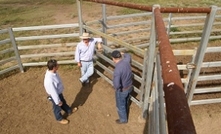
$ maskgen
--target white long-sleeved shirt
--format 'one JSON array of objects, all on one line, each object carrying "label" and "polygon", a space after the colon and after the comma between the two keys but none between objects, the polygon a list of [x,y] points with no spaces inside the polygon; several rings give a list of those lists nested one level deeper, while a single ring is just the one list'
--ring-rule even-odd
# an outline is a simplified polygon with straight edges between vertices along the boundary
[{"label": "white long-sleeved shirt", "polygon": [[59,73],[55,73],[48,71],[50,70],[47,70],[45,75],[44,82],[44,86],[47,93],[47,94],[51,96],[54,101],[56,105],[58,105],[60,101],[59,94],[61,94],[63,91],[64,87],[60,78],[58,74]]},{"label": "white long-sleeved shirt", "polygon": [[102,38],[91,38],[89,41],[89,45],[87,46],[83,41],[83,40],[79,43],[78,44],[75,51],[75,60],[76,62],[80,62],[81,60],[86,61],[92,61],[93,55],[95,50],[95,46],[97,42],[102,42]]}]

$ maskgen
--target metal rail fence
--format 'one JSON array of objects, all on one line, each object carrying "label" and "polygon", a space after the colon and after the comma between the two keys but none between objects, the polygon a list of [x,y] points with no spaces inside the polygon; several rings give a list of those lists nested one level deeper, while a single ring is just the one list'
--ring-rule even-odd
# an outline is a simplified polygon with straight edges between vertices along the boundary
[{"label": "metal rail fence", "polygon": [[[11,71],[19,68],[21,72],[24,72],[22,64],[18,50],[15,39],[13,33],[12,29],[10,28],[6,29],[0,30],[0,34],[5,36],[1,36],[3,37],[0,41],[0,49],[1,47],[0,55],[1,53],[0,64],[2,65],[6,64],[7,67],[2,67],[1,65],[0,75],[3,74],[7,73]],[[12,63],[9,65],[7,65],[10,61]],[[7,58],[4,57],[8,56],[7,57]],[[3,35],[6,34],[8,35]]]},{"label": "metal rail fence", "polygon": [[[163,79],[163,87],[165,94],[166,105],[168,125],[168,129],[169,133],[196,133],[190,113],[188,106],[187,101],[183,87],[180,80],[179,82],[180,77],[176,70],[177,66],[174,57],[173,53],[170,47],[165,48],[169,42],[162,37],[167,38],[166,34],[159,34],[164,31],[164,27],[158,28],[160,24],[160,19],[155,18],[159,46],[162,70],[163,74],[162,73]],[[197,81],[197,77],[200,73],[201,64],[202,64],[205,52],[204,51],[207,46],[210,36],[212,30],[212,26],[217,23],[214,23],[215,17],[217,11],[217,7],[211,7],[212,9],[195,8],[191,9],[182,9],[181,13],[182,12],[195,13],[208,13],[206,18],[205,23],[202,27],[202,39],[200,41],[196,55],[197,58],[193,57],[192,62],[194,63],[186,64],[186,68],[188,69],[188,75],[190,77],[188,83],[184,83],[187,88],[186,85],[191,86],[195,88]],[[146,80],[144,80],[146,88],[141,88],[141,96],[144,95],[144,101],[140,100],[142,104],[142,111],[148,109],[148,105],[154,103],[149,100],[149,95],[153,94],[149,92],[153,89],[150,85],[153,83],[157,83],[161,80],[152,81],[152,73],[153,57],[150,55],[145,55],[144,57],[148,56],[147,62],[152,64],[148,64],[144,62],[144,66],[148,66],[147,70],[141,70],[146,72],[142,74],[146,74],[150,75],[145,79],[145,75],[141,77]],[[119,6],[128,7],[136,9],[149,10],[148,7],[143,8],[143,5],[128,4],[126,3],[122,4],[117,2],[113,2],[100,0],[85,0],[89,1]],[[192,87],[192,89],[188,89],[191,95],[190,96],[187,90],[187,98],[192,101],[192,97],[194,90]],[[160,128],[164,126],[156,128],[159,124],[155,124],[154,130],[149,133],[159,133]],[[122,43],[121,45],[130,50],[135,50],[134,48]],[[94,30],[84,26],[81,27],[87,30],[94,32]],[[168,8],[164,10],[160,12],[174,12]],[[156,119],[149,123],[149,124],[158,122],[160,118],[156,118]],[[106,32],[108,26],[104,25],[103,32]],[[149,47],[148,50],[149,53],[155,50]],[[179,11],[181,9],[176,8],[174,13],[178,13]],[[198,68],[193,72],[189,71],[189,69]],[[98,32],[95,33],[101,36],[103,35]],[[113,41],[116,43],[120,43],[119,41]],[[210,103],[214,103],[214,100],[210,101]],[[152,45],[156,44],[151,42],[151,46]],[[197,39],[195,37],[192,41]],[[151,119],[154,115],[150,116]],[[103,20],[107,20],[105,17]],[[152,37],[148,39],[152,40]],[[188,84],[192,82],[194,84]],[[152,111],[153,114],[156,111]],[[156,117],[160,117],[157,114]],[[176,67],[174,67],[174,62],[175,64]],[[186,33],[191,33],[190,31]],[[107,23],[101,22],[105,24]],[[203,50],[201,53],[201,49]],[[202,25],[203,23],[199,24]],[[145,112],[141,113],[144,114]],[[170,68],[170,70],[167,69]]]},{"label": "metal rail fence", "polygon": [[[80,0],[78,1],[79,17],[79,23],[73,24],[52,25],[12,28],[0,30],[0,34],[9,34],[2,37],[0,41],[1,48],[0,51],[1,57],[0,62],[1,66],[0,75],[18,68],[23,72],[23,67],[32,66],[39,66],[46,65],[46,61],[53,56],[58,60],[59,64],[76,64],[73,59],[75,47],[78,41],[79,34],[86,30],[92,33],[96,36],[102,36],[105,45],[104,47],[105,53],[96,52],[99,58],[96,62],[100,69],[95,69],[97,73],[112,85],[111,77],[114,65],[108,54],[116,49],[124,51],[132,51],[135,55],[132,61],[132,65],[139,73],[135,73],[135,80],[139,83],[135,88],[136,96],[131,96],[131,100],[137,104],[142,110],[141,114],[144,118],[149,114],[151,121],[159,123],[155,127],[150,120],[149,125],[149,133],[166,133],[165,123],[166,125],[165,117],[163,93],[163,84],[161,80],[161,62],[158,57],[158,42],[155,35],[155,29],[153,24],[154,20],[153,13],[139,13],[126,15],[112,16],[106,16],[106,5],[102,3],[102,19],[92,21],[84,22],[82,17]],[[220,92],[221,88],[220,86],[211,85],[207,87],[198,86],[200,81],[209,81],[209,83],[221,80],[221,75],[202,71],[203,68],[220,68],[221,64],[221,59],[217,58],[216,61],[203,61],[206,54],[221,53],[221,47],[217,46],[213,47],[208,47],[206,41],[211,40],[220,39],[220,27],[221,9],[217,8],[213,13],[214,16],[204,16],[201,14],[194,14],[191,16],[175,16],[178,14],[172,14],[163,8],[159,9],[165,12],[169,13],[167,17],[163,19],[170,43],[175,44],[185,42],[195,42],[201,44],[191,49],[173,49],[173,54],[177,57],[181,56],[186,57],[190,57],[188,61],[182,63],[177,65],[178,70],[187,74],[180,79],[184,86],[184,90],[187,95],[189,105],[216,103],[221,102],[221,98],[198,100],[193,100],[193,95]],[[210,8],[206,8],[205,10],[206,14]],[[101,70],[105,70],[108,74],[102,72]],[[101,63],[103,59],[106,64]],[[215,19],[213,23],[209,21]],[[203,30],[204,26],[208,28]],[[174,9],[169,9],[173,11]],[[204,25],[205,20],[206,24]]]}]

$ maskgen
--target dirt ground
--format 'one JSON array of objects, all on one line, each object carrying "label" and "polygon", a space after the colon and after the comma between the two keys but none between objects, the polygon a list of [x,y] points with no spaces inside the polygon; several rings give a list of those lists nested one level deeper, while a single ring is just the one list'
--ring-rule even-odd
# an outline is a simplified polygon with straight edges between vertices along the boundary
[{"label": "dirt ground", "polygon": [[1,94],[2,96],[0,100],[1,103],[0,108],[0,115],[1,113],[0,121],[1,125],[0,130],[0,134],[26,134],[30,133],[35,134],[47,134],[51,133],[56,134],[99,134],[109,134],[118,133],[125,134],[129,133],[134,134],[143,133],[144,129],[145,123],[139,123],[138,118],[141,112],[137,105],[133,104],[132,103],[130,112],[129,123],[125,125],[119,125],[115,123],[115,119],[118,117],[116,111],[114,93],[114,91],[110,85],[103,79],[95,76],[93,77],[91,87],[82,87],[78,80],[80,76],[79,70],[71,68],[60,67],[59,72],[65,87],[64,95],[67,101],[70,106],[78,106],[80,110],[66,118],[70,120],[70,125],[62,125],[56,122],[53,115],[51,103],[46,98],[46,94],[43,85],[44,74],[46,67],[42,68],[33,68],[29,69],[24,73],[19,73],[11,76],[0,81]]},{"label": "dirt ground", "polygon": [[[28,133],[35,134],[89,134],[143,134],[147,132],[146,122],[140,122],[139,117],[141,114],[141,109],[136,104],[132,103],[130,107],[129,123],[124,125],[119,125],[115,123],[115,119],[118,117],[116,111],[113,87],[103,79],[94,75],[92,78],[92,82],[91,87],[81,87],[81,84],[77,81],[80,75],[80,71],[74,67],[68,67],[61,66],[58,72],[60,75],[65,86],[64,95],[69,105],[73,107],[78,106],[80,110],[66,118],[70,120],[70,124],[66,125],[62,125],[56,122],[53,115],[51,103],[46,98],[46,94],[43,85],[43,80],[46,67],[36,68],[30,68],[23,73],[17,73],[1,80],[0,85],[1,96],[0,103],[0,121],[1,125],[0,130],[0,134],[26,134]],[[191,109],[196,129],[199,134],[219,134],[220,132],[221,104],[209,104],[211,105],[192,106]]]},{"label": "dirt ground", "polygon": [[[66,118],[70,120],[70,124],[66,125],[62,125],[56,122],[53,115],[51,103],[46,98],[46,93],[43,84],[44,75],[47,67],[38,67],[40,68],[33,67],[28,69],[23,73],[19,72],[0,80],[0,90],[1,94],[0,103],[0,134],[143,134],[147,132],[146,122],[140,122],[139,117],[141,114],[141,109],[136,104],[132,103],[130,107],[129,121],[128,124],[122,125],[115,124],[115,120],[118,116],[116,111],[114,93],[112,86],[103,79],[94,75],[92,79],[92,83],[90,87],[82,87],[78,80],[80,73],[76,67],[71,65],[67,67],[61,66],[58,71],[62,79],[65,88],[64,93],[67,103],[73,107],[78,106],[80,110]],[[220,123],[221,125],[221,103],[216,104],[191,106],[191,110],[195,126],[198,134],[219,134],[221,130]],[[59,7],[49,7],[56,11],[54,16],[56,24],[59,24],[77,22],[77,18],[73,17],[73,12],[76,14],[77,9],[72,6],[63,6]],[[101,10],[90,10],[93,8],[97,9],[98,7],[89,6],[83,10],[95,11],[83,16],[89,19],[94,17]],[[112,14],[116,13],[117,9],[108,9],[116,12]]]}]

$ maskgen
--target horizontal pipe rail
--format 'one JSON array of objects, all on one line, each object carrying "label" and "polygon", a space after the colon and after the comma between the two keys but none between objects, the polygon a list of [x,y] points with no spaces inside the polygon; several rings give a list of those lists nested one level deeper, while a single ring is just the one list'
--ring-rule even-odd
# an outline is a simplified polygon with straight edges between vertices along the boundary
[{"label": "horizontal pipe rail", "polygon": [[0,43],[0,45],[8,43],[12,42],[11,41],[10,39],[4,39],[6,40],[1,40]]},{"label": "horizontal pipe rail", "polygon": [[196,88],[195,92],[193,93],[196,94],[201,94],[210,93],[221,92],[221,87],[208,87],[206,88]]},{"label": "horizontal pipe rail", "polygon": [[1,31],[0,29],[0,34],[7,33],[8,31],[8,29],[2,29]]},{"label": "horizontal pipe rail", "polygon": [[12,31],[24,31],[39,30],[53,29],[66,28],[78,28],[79,26],[79,24],[77,23],[73,24],[67,24],[53,25],[39,26],[24,27],[11,28],[14,30]]},{"label": "horizontal pipe rail", "polygon": [[48,44],[50,45],[46,44],[42,45],[37,45],[23,46],[18,46],[18,49],[21,50],[37,49],[47,48],[51,48],[54,47],[52,48],[61,47],[76,47],[77,46],[77,42],[73,43],[68,43],[54,44]]},{"label": "horizontal pipe rail", "polygon": [[135,46],[122,41],[119,39],[117,39],[113,37],[107,35],[99,31],[97,31],[97,30],[85,25],[84,24],[83,28],[96,34],[101,36],[102,37],[103,37],[112,41],[125,47],[127,47],[127,48],[132,50],[138,54],[143,56],[145,51]]},{"label": "horizontal pipe rail", "polygon": [[17,65],[9,67],[8,68],[0,71],[0,75],[4,74],[11,71],[19,68],[19,66]]},{"label": "horizontal pipe rail", "polygon": [[[104,4],[117,6],[130,8],[133,9],[137,9],[139,10],[152,12],[152,6],[149,6],[141,4],[137,4],[125,2],[121,2],[106,0],[82,0],[85,1],[100,3]],[[211,9],[209,8],[168,8],[164,7],[166,8],[161,7],[160,10],[161,13],[210,13]]]},{"label": "horizontal pipe rail", "polygon": [[[26,67],[40,66],[46,66],[47,64],[47,62],[31,62],[27,63],[23,63],[23,66]],[[77,62],[73,60],[63,60],[62,61],[58,61],[57,60],[58,64],[62,65],[60,64],[77,64]]]},{"label": "horizontal pipe rail", "polygon": [[209,99],[201,100],[197,100],[191,101],[190,105],[195,105],[206,104],[217,103],[221,103],[221,99],[219,98],[215,99]]},{"label": "horizontal pipe rail", "polygon": [[13,52],[15,50],[12,48],[7,48],[9,49],[5,49],[1,51],[0,52],[1,56],[2,55],[6,53]]},{"label": "horizontal pipe rail", "polygon": [[0,65],[2,65],[8,62],[10,62],[17,59],[16,58],[15,56],[11,57],[6,59],[0,60]]},{"label": "horizontal pipe rail", "polygon": [[60,38],[75,37],[79,37],[79,34],[78,33],[75,33],[71,34],[64,34],[50,35],[35,36],[23,37],[16,37],[15,40],[18,41],[22,41],[33,40],[48,39]]},{"label": "horizontal pipe rail", "polygon": [[20,55],[20,56],[22,59],[27,58],[42,57],[57,56],[62,56],[73,55],[73,52],[60,52],[56,53],[47,53],[33,54]]}]

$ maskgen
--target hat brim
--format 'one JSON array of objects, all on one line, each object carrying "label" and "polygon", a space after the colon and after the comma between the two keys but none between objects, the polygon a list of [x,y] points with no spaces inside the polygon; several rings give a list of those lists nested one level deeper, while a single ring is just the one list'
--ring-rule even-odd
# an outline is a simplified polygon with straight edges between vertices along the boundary
[{"label": "hat brim", "polygon": [[92,37],[86,37],[80,36],[81,39],[90,39]]}]

